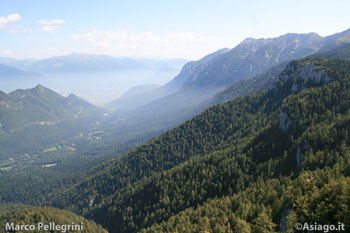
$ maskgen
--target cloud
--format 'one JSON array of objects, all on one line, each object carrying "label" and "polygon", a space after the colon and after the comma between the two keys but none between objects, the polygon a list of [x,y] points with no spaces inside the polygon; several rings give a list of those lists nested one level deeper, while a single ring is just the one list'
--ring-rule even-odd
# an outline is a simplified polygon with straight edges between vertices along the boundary
[{"label": "cloud", "polygon": [[44,26],[38,31],[45,32],[54,32],[60,29],[62,27],[60,26],[46,25],[48,26]]},{"label": "cloud", "polygon": [[9,31],[11,34],[15,34],[19,31],[14,29]]},{"label": "cloud", "polygon": [[10,50],[6,49],[2,51],[3,54],[7,56],[9,56],[13,55],[13,52]]},{"label": "cloud", "polygon": [[64,20],[62,19],[56,19],[48,20],[42,19],[43,20],[39,20],[37,23],[45,25],[51,25],[64,24]]},{"label": "cloud", "polygon": [[77,34],[72,36],[72,39],[76,41],[85,41],[97,48],[93,52],[108,53],[113,53],[114,55],[133,56],[152,56],[175,57],[182,57],[193,58],[195,53],[197,58],[199,54],[204,55],[218,48],[219,48],[221,39],[216,37],[205,34],[196,34],[188,32],[156,34],[158,33],[148,32],[135,33],[125,30],[119,30],[113,31],[111,30],[101,31],[96,28],[92,28],[90,31],[84,34]]},{"label": "cloud", "polygon": [[54,32],[62,28],[61,26],[57,26],[65,23],[63,19],[54,19],[50,20],[42,19],[36,22],[39,24],[45,25],[39,29],[39,31],[44,32]]},{"label": "cloud", "polygon": [[30,28],[26,28],[21,31],[25,32],[31,32],[33,30]]},{"label": "cloud", "polygon": [[10,27],[12,23],[20,20],[21,18],[20,14],[16,13],[14,14],[10,14],[6,17],[7,16],[0,17],[0,29],[2,29]]},{"label": "cloud", "polygon": [[35,40],[36,38],[37,37],[29,36],[24,38],[27,40]]}]

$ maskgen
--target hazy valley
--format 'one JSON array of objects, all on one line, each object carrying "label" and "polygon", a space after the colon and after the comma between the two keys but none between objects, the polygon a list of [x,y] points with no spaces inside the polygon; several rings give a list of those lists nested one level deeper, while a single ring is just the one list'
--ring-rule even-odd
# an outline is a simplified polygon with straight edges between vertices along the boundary
[{"label": "hazy valley", "polygon": [[295,230],[296,223],[315,222],[322,224],[342,223],[350,228],[350,117],[350,29],[323,38],[315,33],[296,34],[290,33],[267,39],[247,38],[231,49],[223,48],[194,61],[182,59],[163,59],[137,58],[75,53],[43,59],[15,59],[7,57],[0,57],[0,224],[0,232],[6,232],[3,227],[7,221],[15,221],[28,224],[45,220],[63,224],[71,221],[84,223],[85,232],[255,232],[309,232]]}]

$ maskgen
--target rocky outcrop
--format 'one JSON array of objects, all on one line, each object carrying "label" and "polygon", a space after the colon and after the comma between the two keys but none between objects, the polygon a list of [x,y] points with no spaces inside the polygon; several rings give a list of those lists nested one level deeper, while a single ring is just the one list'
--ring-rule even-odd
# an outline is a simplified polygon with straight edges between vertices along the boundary
[{"label": "rocky outcrop", "polygon": [[293,126],[293,121],[292,116],[290,116],[288,112],[289,112],[287,107],[286,107],[284,103],[282,103],[282,105],[280,115],[280,122],[279,126],[282,131],[285,132],[292,126]]},{"label": "rocky outcrop", "polygon": [[282,233],[286,233],[288,221],[288,217],[293,213],[293,210],[292,209],[288,209],[282,213],[282,218],[280,220],[280,224],[279,229],[281,230],[278,232]]},{"label": "rocky outcrop", "polygon": [[[289,63],[284,71],[280,76],[280,80],[288,80],[286,79],[292,80],[292,85],[290,90],[290,94],[294,95],[306,89],[311,86],[315,86],[328,83],[332,81],[332,79],[328,73],[323,70],[318,68],[316,65],[309,63],[303,64],[299,61],[294,61]],[[291,127],[292,127],[297,120],[293,115],[293,112],[283,103],[281,107],[280,118],[280,128],[285,132]]]},{"label": "rocky outcrop", "polygon": [[315,84],[319,84],[328,83],[332,81],[332,79],[329,75],[328,73],[323,70],[316,68],[318,67],[313,64],[309,63],[306,64],[292,63],[286,67],[285,72],[290,75],[288,75],[288,78],[292,78],[294,81],[291,92],[291,94],[296,94],[308,88],[304,84],[306,80]]},{"label": "rocky outcrop", "polygon": [[296,157],[296,161],[298,166],[302,163],[305,157],[305,155],[301,152],[300,147],[297,148]]}]

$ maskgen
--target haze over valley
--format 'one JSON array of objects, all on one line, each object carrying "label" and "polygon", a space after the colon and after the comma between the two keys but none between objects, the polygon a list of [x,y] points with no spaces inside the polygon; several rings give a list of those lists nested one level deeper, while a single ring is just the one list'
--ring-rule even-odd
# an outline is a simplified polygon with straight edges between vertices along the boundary
[{"label": "haze over valley", "polygon": [[54,90],[63,95],[74,93],[94,104],[102,105],[119,97],[131,87],[139,85],[161,85],[166,83],[172,79],[180,70],[182,66],[187,62],[185,59],[172,59],[168,60],[160,59],[148,59],[105,56],[101,55],[83,54],[72,53],[68,55],[39,60],[18,60],[4,57],[0,58],[0,62],[3,66],[0,70],[0,79],[8,74],[7,78],[2,78],[2,91],[9,92],[19,89],[24,89],[31,88],[39,84]]},{"label": "haze over valley", "polygon": [[0,10],[0,162],[0,232],[90,232],[131,233],[164,232],[266,233],[313,232],[314,227],[321,231],[348,232],[350,228],[350,31],[349,2],[341,0],[333,3],[314,1],[293,2],[270,0],[266,2],[204,1],[199,4],[192,1],[161,2],[157,1],[138,1],[136,5],[123,1],[56,1],[6,1]]}]

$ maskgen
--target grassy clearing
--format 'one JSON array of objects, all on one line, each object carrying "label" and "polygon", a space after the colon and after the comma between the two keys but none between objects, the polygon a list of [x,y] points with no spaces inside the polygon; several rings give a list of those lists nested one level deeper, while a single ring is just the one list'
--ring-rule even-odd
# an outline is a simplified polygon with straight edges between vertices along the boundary
[{"label": "grassy clearing", "polygon": [[0,167],[2,167],[6,166],[10,164],[12,164],[16,161],[15,160],[11,160],[9,161],[5,161],[7,162],[0,163]]},{"label": "grassy clearing", "polygon": [[5,171],[6,172],[12,169],[12,166],[8,166],[10,167],[4,167],[0,168],[0,171]]},{"label": "grassy clearing", "polygon": [[55,163],[53,164],[46,164],[41,166],[47,168],[52,167],[58,165]]},{"label": "grassy clearing", "polygon": [[45,153],[53,151],[56,151],[57,149],[56,145],[55,147],[52,147],[47,149],[43,151]]}]

